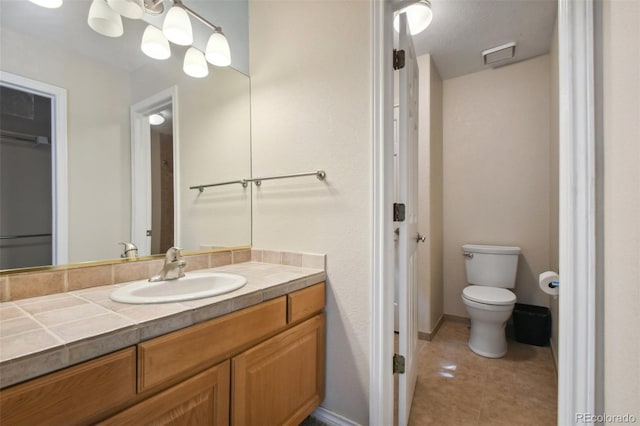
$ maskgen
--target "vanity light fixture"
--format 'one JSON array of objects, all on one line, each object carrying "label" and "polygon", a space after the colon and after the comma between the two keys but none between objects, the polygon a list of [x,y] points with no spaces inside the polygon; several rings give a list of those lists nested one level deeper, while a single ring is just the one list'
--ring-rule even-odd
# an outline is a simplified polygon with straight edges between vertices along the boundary
[{"label": "vanity light fixture", "polygon": [[167,14],[165,18],[162,31],[168,40],[176,44],[185,46],[193,44],[192,26],[188,15],[184,8],[176,5],[174,5]]},{"label": "vanity light fixture", "polygon": [[203,53],[194,47],[190,47],[185,54],[183,66],[183,71],[188,75],[195,78],[203,78],[207,76],[209,72],[207,62]]},{"label": "vanity light fixture", "polygon": [[[221,28],[213,24],[188,7],[180,0],[171,0],[173,4],[166,15],[161,30],[152,25],[146,27],[141,43],[141,50],[150,57],[156,59],[168,59],[171,54],[168,41],[185,46],[191,46],[186,52],[183,64],[183,71],[193,77],[200,78],[208,76],[207,61],[213,65],[222,67],[229,66],[231,62],[229,43]],[[111,37],[119,37],[123,32],[121,16],[137,19],[143,17],[145,13],[160,15],[164,12],[163,0],[93,0],[89,14],[88,22],[90,27],[100,34]],[[190,16],[194,17],[214,32],[209,39],[205,50],[206,54],[193,46],[193,34]],[[59,1],[63,0],[30,0],[34,2]]]},{"label": "vanity light fixture", "polygon": [[93,0],[89,10],[88,25],[95,31],[105,36],[112,37],[120,37],[123,33],[123,25],[121,16],[108,6],[105,0]]},{"label": "vanity light fixture", "polygon": [[143,0],[107,0],[108,5],[115,11],[119,14],[125,17],[132,19],[141,19],[144,15],[145,11],[144,2]]},{"label": "vanity light fixture", "polygon": [[399,33],[399,15],[402,13],[406,13],[408,23],[411,35],[415,35],[420,33],[426,29],[431,23],[433,16],[430,0],[419,0],[417,1],[411,0],[396,3],[397,8],[394,15],[394,29]]},{"label": "vanity light fixture", "polygon": [[149,123],[152,125],[159,125],[165,122],[165,120],[164,116],[160,113],[157,113],[149,115]]},{"label": "vanity light fixture", "polygon": [[157,28],[152,25],[148,25],[143,34],[141,45],[141,50],[148,56],[154,59],[163,60],[169,58],[171,54],[170,46],[168,41],[160,29]]},{"label": "vanity light fixture", "polygon": [[42,7],[49,8],[58,8],[63,5],[63,0],[28,0],[35,4]]},{"label": "vanity light fixture", "polygon": [[216,30],[210,37],[207,44],[205,56],[208,62],[214,65],[222,67],[229,66],[231,63],[230,50],[228,42],[225,36],[220,32]]}]

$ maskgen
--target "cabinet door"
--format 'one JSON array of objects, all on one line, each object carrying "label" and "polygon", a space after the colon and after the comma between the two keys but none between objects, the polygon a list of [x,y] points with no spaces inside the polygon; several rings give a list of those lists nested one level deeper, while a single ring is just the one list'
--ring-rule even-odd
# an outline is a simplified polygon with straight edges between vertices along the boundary
[{"label": "cabinet door", "polygon": [[317,407],[324,398],[325,376],[325,315],[322,313],[262,343],[232,359],[232,425],[297,425]]},{"label": "cabinet door", "polygon": [[97,420],[128,405],[136,397],[135,376],[135,348],[131,347],[15,386],[0,392],[0,422],[1,426],[20,425],[81,425],[92,424]]},{"label": "cabinet door", "polygon": [[195,425],[220,426],[229,424],[229,395],[230,373],[229,360],[207,370],[144,401],[104,421],[99,425],[130,425],[134,426],[143,425]]}]

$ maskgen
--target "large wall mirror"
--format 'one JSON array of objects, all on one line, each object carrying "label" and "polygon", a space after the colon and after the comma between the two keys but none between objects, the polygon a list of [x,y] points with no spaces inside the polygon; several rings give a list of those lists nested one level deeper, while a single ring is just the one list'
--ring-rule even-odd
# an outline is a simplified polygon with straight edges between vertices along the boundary
[{"label": "large wall mirror", "polygon": [[[222,2],[184,1],[201,15],[222,26],[231,46],[232,67],[210,67],[207,78],[188,77],[182,70],[186,47],[171,44],[172,57],[163,61],[149,58],[140,51],[140,43],[147,21],[123,19],[124,35],[114,39],[97,34],[86,23],[91,1],[67,1],[58,9],[46,9],[24,0],[0,2],[0,69],[4,80],[1,87],[0,204],[0,269],[5,269],[116,259],[124,252],[120,242],[132,242],[141,247],[141,255],[162,253],[171,244],[190,250],[251,245],[251,186],[229,185],[198,191],[188,187],[251,177],[250,104],[250,81],[246,73],[248,52],[247,1]],[[47,88],[63,92],[65,121],[55,114],[61,103],[47,94]],[[59,128],[64,127],[66,151],[61,162],[56,164]],[[203,50],[208,34],[193,21],[195,45]],[[147,126],[141,137],[148,145],[141,152],[135,125]],[[164,124],[150,125],[148,116],[161,114]],[[148,165],[144,175],[139,172],[140,158],[146,156]],[[35,83],[36,89],[21,91],[21,84]],[[66,186],[56,189],[57,178],[66,177]],[[147,176],[147,186],[140,190],[141,176]],[[148,232],[139,235],[147,219]]]}]

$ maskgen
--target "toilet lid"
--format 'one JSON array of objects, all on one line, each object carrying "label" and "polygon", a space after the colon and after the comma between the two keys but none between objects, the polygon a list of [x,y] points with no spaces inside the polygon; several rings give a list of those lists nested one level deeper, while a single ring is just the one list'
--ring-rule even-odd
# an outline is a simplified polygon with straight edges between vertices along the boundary
[{"label": "toilet lid", "polygon": [[480,286],[466,286],[463,291],[463,297],[475,302],[494,305],[508,305],[516,302],[516,298],[515,294],[508,290],[503,288]]}]

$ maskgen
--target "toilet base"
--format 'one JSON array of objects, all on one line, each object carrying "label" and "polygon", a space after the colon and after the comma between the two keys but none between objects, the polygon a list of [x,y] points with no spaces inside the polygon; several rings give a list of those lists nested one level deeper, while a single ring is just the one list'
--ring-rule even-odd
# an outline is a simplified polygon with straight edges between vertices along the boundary
[{"label": "toilet base", "polygon": [[469,348],[475,353],[481,356],[489,358],[500,358],[505,356],[507,352],[507,343],[505,329],[506,322],[502,324],[492,322],[476,321],[472,319],[471,324],[470,338],[468,344]]},{"label": "toilet base", "polygon": [[479,349],[477,349],[472,346],[471,342],[469,342],[468,345],[471,351],[481,356],[489,358],[501,358],[505,356],[507,352],[506,350],[503,352],[498,354],[486,352]]}]

